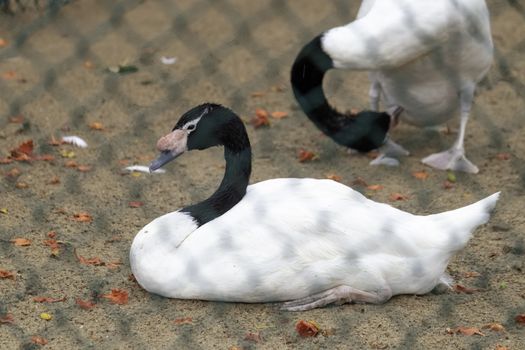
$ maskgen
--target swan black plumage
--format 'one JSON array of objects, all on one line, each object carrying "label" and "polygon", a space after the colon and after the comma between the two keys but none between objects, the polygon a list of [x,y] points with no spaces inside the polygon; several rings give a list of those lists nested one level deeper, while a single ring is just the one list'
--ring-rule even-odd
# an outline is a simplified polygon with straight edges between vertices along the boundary
[{"label": "swan black plumage", "polygon": [[143,227],[135,237],[130,250],[131,269],[138,283],[146,290],[166,297],[237,302],[273,302],[288,301],[282,307],[288,310],[305,310],[333,303],[356,302],[382,303],[397,294],[425,294],[437,286],[450,283],[444,271],[450,258],[466,245],[474,228],[488,220],[498,198],[498,193],[466,207],[436,215],[416,216],[384,204],[374,202],[343,184],[331,180],[284,178],[267,180],[248,186],[251,169],[251,149],[244,125],[237,115],[223,106],[207,103],[191,109],[182,116],[170,133],[159,140],[156,146],[162,154],[149,166],[153,172],[187,151],[223,146],[226,163],[225,175],[218,189],[206,200],[159,217]]},{"label": "swan black plumage", "polygon": [[381,98],[386,110],[401,112],[400,119],[412,124],[425,127],[442,124],[454,116],[459,110],[460,128],[456,142],[449,150],[428,156],[421,162],[438,169],[447,169],[476,173],[479,169],[465,157],[464,138],[476,86],[489,70],[493,56],[493,48],[488,10],[484,0],[466,0],[462,1],[446,0],[425,1],[415,0],[363,0],[356,20],[346,25],[328,30],[310,41],[299,53],[292,67],[291,82],[296,99],[303,110],[316,126],[338,143],[364,152],[373,147],[380,149],[381,153],[371,164],[398,164],[396,157],[408,155],[407,151],[387,137],[388,124],[386,115],[369,111],[358,114],[357,118],[348,123],[346,117],[329,106],[322,90],[322,83],[325,72],[332,68],[369,71],[371,85],[369,93],[371,109],[377,112]]}]

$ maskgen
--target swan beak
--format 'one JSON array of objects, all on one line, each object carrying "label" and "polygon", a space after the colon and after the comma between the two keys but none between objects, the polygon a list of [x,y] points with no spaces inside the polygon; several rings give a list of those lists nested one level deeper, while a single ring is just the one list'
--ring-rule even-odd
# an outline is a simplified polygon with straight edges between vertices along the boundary
[{"label": "swan beak", "polygon": [[175,153],[171,151],[163,151],[156,159],[151,162],[149,167],[149,171],[152,172],[160,168],[164,165],[173,160],[183,153],[185,152]]}]

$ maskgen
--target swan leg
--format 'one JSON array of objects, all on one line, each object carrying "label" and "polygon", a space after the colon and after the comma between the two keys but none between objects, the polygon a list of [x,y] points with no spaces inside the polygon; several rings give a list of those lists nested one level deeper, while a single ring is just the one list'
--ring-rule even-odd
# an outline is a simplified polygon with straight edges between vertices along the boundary
[{"label": "swan leg", "polygon": [[460,126],[457,139],[453,146],[448,150],[434,154],[422,159],[422,163],[441,170],[451,169],[449,170],[460,171],[470,173],[478,173],[478,167],[468,160],[465,155],[464,146],[464,141],[465,133],[474,94],[474,87],[469,87],[469,88],[462,90],[460,94],[460,104],[461,108],[460,121]]},{"label": "swan leg", "polygon": [[380,83],[376,80],[372,80],[369,91],[369,97],[370,107],[372,111],[379,111],[379,104],[381,93],[381,88]]},{"label": "swan leg", "polygon": [[359,290],[345,285],[341,285],[313,295],[283,303],[281,307],[282,310],[293,311],[303,311],[325,306],[334,303],[338,305],[351,302],[362,303],[368,303],[379,304],[387,301],[392,295],[390,289],[384,289],[377,292],[368,292]]}]

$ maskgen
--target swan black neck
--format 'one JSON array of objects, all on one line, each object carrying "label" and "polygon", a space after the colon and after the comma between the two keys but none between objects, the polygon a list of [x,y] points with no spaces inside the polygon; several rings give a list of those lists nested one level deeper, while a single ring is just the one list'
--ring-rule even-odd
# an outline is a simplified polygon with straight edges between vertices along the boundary
[{"label": "swan black neck", "polygon": [[251,172],[251,149],[246,130],[240,118],[232,112],[221,106],[226,112],[231,114],[227,119],[221,118],[215,119],[219,124],[213,133],[224,147],[224,155],[226,162],[225,174],[219,187],[209,198],[197,204],[186,207],[181,210],[190,214],[200,226],[220,216],[225,213],[238,203],[245,196]]},{"label": "swan black neck", "polygon": [[298,55],[292,67],[291,76],[291,83],[295,97],[302,109],[309,118],[323,133],[331,138],[337,143],[350,148],[365,152],[375,149],[383,144],[390,124],[389,114],[369,111],[364,111],[353,117],[349,117],[339,112],[330,106],[323,91],[323,77],[329,69],[334,68],[332,59],[323,49],[321,43],[322,35],[319,35],[304,47]]}]

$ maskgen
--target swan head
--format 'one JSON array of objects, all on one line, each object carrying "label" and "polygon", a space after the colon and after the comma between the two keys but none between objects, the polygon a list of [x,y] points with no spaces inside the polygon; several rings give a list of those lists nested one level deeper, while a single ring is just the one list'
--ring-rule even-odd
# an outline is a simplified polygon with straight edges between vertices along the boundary
[{"label": "swan head", "polygon": [[235,149],[236,145],[242,146],[244,148],[247,141],[246,131],[241,121],[232,111],[225,107],[217,104],[207,103],[195,107],[184,113],[180,118],[170,133],[160,138],[157,143],[157,148],[160,154],[150,165],[150,172],[158,169],[187,151],[196,150],[201,150],[212,147],[224,145],[231,149]]}]

